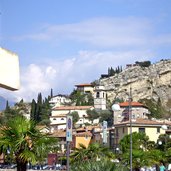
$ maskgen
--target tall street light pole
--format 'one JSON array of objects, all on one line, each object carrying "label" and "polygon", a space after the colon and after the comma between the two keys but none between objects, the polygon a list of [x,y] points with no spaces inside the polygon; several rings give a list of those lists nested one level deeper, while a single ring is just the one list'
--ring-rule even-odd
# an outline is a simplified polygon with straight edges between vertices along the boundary
[{"label": "tall street light pole", "polygon": [[130,171],[132,171],[132,108],[131,104],[132,100],[132,90],[130,87],[129,98],[129,111],[128,109],[129,114],[130,126]]},{"label": "tall street light pole", "polygon": [[[121,109],[119,105],[120,104],[113,104],[112,106],[113,116],[114,120],[113,121],[113,126],[114,126],[116,125],[114,124],[118,121],[115,121],[115,111],[120,111]],[[116,151],[115,147],[116,149],[116,145],[117,143],[115,142],[116,140],[116,136],[115,138],[116,134],[115,127],[114,128],[114,152],[115,151]]]}]

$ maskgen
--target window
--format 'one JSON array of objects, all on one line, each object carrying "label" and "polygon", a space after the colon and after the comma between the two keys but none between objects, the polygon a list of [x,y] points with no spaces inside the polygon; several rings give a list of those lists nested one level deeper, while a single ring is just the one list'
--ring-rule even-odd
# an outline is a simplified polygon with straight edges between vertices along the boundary
[{"label": "window", "polygon": [[116,136],[119,136],[118,128],[116,128]]},{"label": "window", "polygon": [[100,93],[98,91],[96,94],[96,98],[99,98],[100,97]]},{"label": "window", "polygon": [[139,128],[139,134],[141,132],[145,133],[145,128]]},{"label": "window", "polygon": [[86,134],[85,136],[85,140],[88,140],[88,136]]},{"label": "window", "polygon": [[122,131],[124,134],[125,131],[124,126]]},{"label": "window", "polygon": [[157,128],[157,133],[160,133],[160,127]]},{"label": "window", "polygon": [[132,119],[136,119],[135,114],[132,114]]}]

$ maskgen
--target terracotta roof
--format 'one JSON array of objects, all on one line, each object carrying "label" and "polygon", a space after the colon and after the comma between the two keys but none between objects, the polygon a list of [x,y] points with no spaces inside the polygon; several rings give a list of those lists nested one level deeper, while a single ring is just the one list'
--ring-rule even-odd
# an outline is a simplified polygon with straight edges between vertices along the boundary
[{"label": "terracotta roof", "polygon": [[55,110],[86,110],[91,108],[95,108],[92,106],[60,106],[52,109]]},{"label": "terracotta roof", "polygon": [[87,83],[82,83],[84,84],[80,84],[74,85],[77,87],[95,87],[91,84]]},{"label": "terracotta roof", "polygon": [[92,133],[89,131],[85,132],[83,132],[74,134],[74,136],[79,137],[86,137],[84,136],[92,137]]},{"label": "terracotta roof", "polygon": [[[131,102],[130,105],[133,107],[141,107],[139,106],[143,107],[147,107],[143,104],[138,102]],[[128,107],[129,105],[129,102],[124,102],[119,104],[121,108],[122,107]]]},{"label": "terracotta roof", "polygon": [[86,126],[84,127],[78,128],[76,129],[77,133],[79,131],[86,131],[84,130],[90,131],[94,128],[100,128],[100,126]]},{"label": "terracotta roof", "polygon": [[[169,122],[167,123],[155,120],[145,119],[140,118],[136,118],[134,121],[132,118],[132,125],[136,124],[137,125],[159,125],[160,126],[164,124],[169,125],[171,125],[171,121],[169,124]],[[130,124],[130,121],[124,121],[126,122],[122,122],[114,125],[118,126],[117,125],[119,126],[120,125]]]},{"label": "terracotta roof", "polygon": [[[51,136],[61,138],[65,138],[66,136],[66,131],[64,130],[60,130],[56,131],[55,130],[52,134],[51,132]],[[77,133],[73,132],[73,136],[80,137],[84,136],[88,136],[91,137],[92,135],[93,134],[89,131],[85,132]]]},{"label": "terracotta roof", "polygon": [[66,132],[63,130],[57,130],[59,131],[54,131],[52,134],[53,137],[66,137]]}]

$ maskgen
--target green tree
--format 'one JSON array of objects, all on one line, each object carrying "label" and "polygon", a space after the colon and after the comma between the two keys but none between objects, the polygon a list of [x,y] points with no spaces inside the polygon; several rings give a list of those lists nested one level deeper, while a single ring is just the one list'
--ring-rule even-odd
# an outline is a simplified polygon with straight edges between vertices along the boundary
[{"label": "green tree", "polygon": [[44,125],[49,125],[50,123],[49,117],[51,113],[51,107],[49,103],[50,97],[50,95],[47,99],[46,97],[45,100],[44,100],[42,105],[42,109],[41,122],[40,120],[39,124]]},{"label": "green tree", "polygon": [[43,125],[47,125],[47,127],[50,123],[49,117],[51,112],[51,107],[49,103],[50,99],[50,96],[49,96],[43,100],[42,97],[41,93],[39,93],[37,99],[37,103],[33,98],[31,105],[31,119],[32,119],[38,123],[38,124]]},{"label": "green tree", "polygon": [[31,103],[31,112],[30,117],[32,120],[36,120],[36,110],[37,104],[35,100],[33,99]]},{"label": "green tree", "polygon": [[[82,163],[78,164],[80,165],[76,164],[72,164],[71,167],[71,171],[77,171],[75,170],[80,171],[116,171],[117,169],[117,168],[116,164],[107,159],[102,159],[104,160],[96,161],[86,161]],[[120,171],[121,170],[121,167],[119,168],[120,170],[117,171]]]},{"label": "green tree", "polygon": [[86,149],[86,146],[82,144],[79,144],[80,147],[79,148],[75,148],[73,153],[71,154],[72,162],[72,163],[79,164],[84,162],[85,161],[92,161],[101,160],[105,158],[109,159],[113,159],[115,158],[114,154],[110,151],[108,147],[105,147],[98,143],[94,143],[90,144]]},{"label": "green tree", "polygon": [[91,110],[89,109],[86,111],[88,116],[89,120],[93,123],[94,120],[98,118],[99,118],[99,114],[95,109]]},{"label": "green tree", "polygon": [[36,113],[36,116],[35,114],[36,117],[35,116],[37,123],[38,122],[42,121],[41,120],[42,114],[42,106],[43,102],[42,99],[42,95],[43,94],[39,93],[37,99]]},{"label": "green tree", "polygon": [[141,62],[137,61],[135,63],[142,67],[149,67],[151,65],[151,61],[145,61]]},{"label": "green tree", "polygon": [[76,106],[83,106],[92,105],[94,104],[94,100],[92,94],[90,93],[85,93],[79,90],[73,90],[73,92],[71,93],[69,97],[71,98],[73,104],[74,102]]},{"label": "green tree", "polygon": [[113,124],[113,115],[112,111],[108,110],[101,110],[99,113],[100,120],[99,121],[100,123],[104,121],[107,121],[108,122],[108,126],[112,126]]},{"label": "green tree", "polygon": [[19,113],[20,110],[16,108],[12,107],[14,108],[7,106],[9,105],[7,105],[5,110],[4,110],[2,114],[1,121],[2,124],[7,122],[9,119],[9,118],[13,118],[18,115],[22,115]]},{"label": "green tree", "polygon": [[166,117],[167,114],[170,118],[168,111],[166,111],[164,107],[163,107],[161,103],[161,99],[159,97],[157,101],[157,102],[153,99],[141,99],[140,102],[147,106],[151,114],[149,115],[150,119],[151,117],[158,118],[162,118]]},{"label": "green tree", "polygon": [[53,96],[53,89],[51,88],[50,98],[54,97]]},{"label": "green tree", "polygon": [[46,135],[41,133],[37,128],[35,124],[35,122],[28,120],[24,117],[22,116],[17,116],[13,118],[12,118],[1,128],[0,133],[0,144],[1,152],[6,153],[8,149],[9,150],[10,150],[11,157],[14,158],[17,164],[17,171],[26,171],[26,166],[29,161],[33,164],[34,164],[38,161],[42,161],[53,146],[54,143],[57,143],[57,139],[51,138]]},{"label": "green tree", "polygon": [[[147,156],[148,156],[148,154],[147,152],[149,147],[151,147],[147,145],[152,143],[153,142],[149,141],[149,137],[144,133],[140,133],[134,132],[132,134],[132,159],[133,157],[132,164],[134,169],[138,169],[143,166],[147,166],[151,164],[150,161]],[[122,152],[122,162],[127,163],[129,167],[130,155],[130,135],[125,135],[123,139],[122,138],[119,144]],[[155,146],[152,146],[150,150],[153,150]],[[153,144],[155,144],[154,141]]]},{"label": "green tree", "polygon": [[73,122],[73,127],[75,127],[76,121],[77,123],[79,119],[79,115],[77,111],[74,111],[69,114],[71,115],[73,119],[72,118]]}]

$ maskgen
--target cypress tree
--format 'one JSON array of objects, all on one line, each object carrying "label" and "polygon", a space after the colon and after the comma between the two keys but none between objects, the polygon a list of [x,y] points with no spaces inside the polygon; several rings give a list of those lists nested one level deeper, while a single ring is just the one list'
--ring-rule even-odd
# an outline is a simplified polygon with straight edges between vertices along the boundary
[{"label": "cypress tree", "polygon": [[36,112],[36,116],[35,120],[38,122],[42,121],[41,120],[42,114],[42,97],[41,93],[38,94],[37,103]]},{"label": "cypress tree", "polygon": [[53,89],[51,87],[51,91],[50,96],[52,99],[53,95]]},{"label": "cypress tree", "polygon": [[31,105],[31,110],[30,119],[35,120],[36,120],[36,109],[37,105],[35,100],[33,98]]}]

